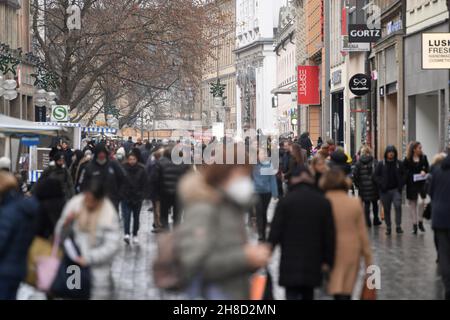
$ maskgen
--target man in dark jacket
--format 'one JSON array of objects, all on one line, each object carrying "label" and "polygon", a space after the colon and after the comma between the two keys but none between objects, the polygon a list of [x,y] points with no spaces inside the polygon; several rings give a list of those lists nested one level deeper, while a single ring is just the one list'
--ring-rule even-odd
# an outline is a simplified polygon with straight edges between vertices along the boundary
[{"label": "man in dark jacket", "polygon": [[273,247],[281,245],[280,273],[279,284],[286,288],[286,299],[291,300],[314,300],[313,289],[322,285],[322,270],[324,265],[332,268],[335,254],[335,229],[331,205],[327,199],[314,187],[314,181],[306,167],[295,179],[295,185],[290,192],[278,204],[271,226],[269,241]]},{"label": "man in dark jacket", "polygon": [[311,156],[312,150],[313,145],[311,141],[309,132],[305,132],[300,136],[299,143],[302,148],[302,149],[306,150],[308,159]]},{"label": "man in dark jacket", "polygon": [[372,222],[370,218],[370,210],[371,204],[373,209],[373,225],[378,226],[382,224],[378,215],[378,203],[379,195],[378,188],[375,182],[374,176],[376,165],[375,159],[371,154],[370,148],[366,147],[362,149],[360,158],[356,164],[353,173],[353,180],[359,192],[359,196],[362,200],[364,204],[366,223],[369,228],[372,226]]},{"label": "man in dark jacket", "polygon": [[119,203],[121,199],[121,188],[126,184],[126,174],[120,163],[114,160],[110,160],[106,146],[103,144],[96,145],[93,159],[83,170],[80,175],[79,182],[81,186],[81,191],[84,191],[89,185],[91,180],[94,178],[98,179],[104,182],[107,197],[111,200],[117,211],[119,210]]},{"label": "man in dark jacket", "polygon": [[164,229],[169,229],[169,223],[168,219],[170,208],[173,208],[173,219],[175,225],[179,224],[181,219],[176,195],[178,183],[183,175],[189,170],[190,166],[185,164],[175,165],[171,159],[171,156],[174,145],[169,145],[164,151],[163,157],[156,163],[152,171],[151,183],[159,190],[161,209],[161,224]]},{"label": "man in dark jacket", "polygon": [[375,174],[375,182],[376,180],[380,192],[380,196],[384,209],[386,226],[387,226],[386,234],[391,235],[392,226],[391,217],[391,206],[394,205],[396,215],[395,219],[396,225],[396,232],[400,234],[404,233],[401,227],[402,219],[402,192],[404,185],[404,171],[402,162],[398,160],[398,154],[397,149],[393,146],[388,146],[385,151],[384,160],[378,163]]},{"label": "man in dark jacket", "polygon": [[17,291],[21,282],[26,277],[28,250],[34,237],[35,220],[38,213],[38,204],[34,197],[23,197],[17,190],[18,186],[15,177],[9,173],[1,172],[0,175],[0,300],[15,300],[17,295]]},{"label": "man in dark jacket", "polygon": [[72,161],[73,152],[69,145],[67,141],[63,141],[62,144],[62,150],[61,150],[64,156],[66,166],[68,167],[66,168],[70,168]]},{"label": "man in dark jacket", "polygon": [[123,192],[122,210],[124,222],[124,240],[128,245],[130,241],[130,234],[131,214],[133,217],[132,243],[137,244],[138,242],[139,220],[147,179],[145,167],[140,163],[138,161],[138,156],[131,152],[127,157],[127,163],[124,164],[124,168],[127,174],[127,182]]},{"label": "man in dark jacket", "polygon": [[53,156],[52,160],[53,163],[46,168],[39,179],[37,183],[33,188],[33,193],[36,186],[46,179],[54,179],[60,181],[60,187],[63,191],[66,201],[70,199],[75,193],[75,190],[71,175],[65,164],[65,157],[63,153],[58,150]]},{"label": "man in dark jacket", "polygon": [[445,299],[450,301],[450,155],[448,155],[442,163],[440,168],[437,168],[433,174],[431,182],[430,195],[432,199],[431,205],[432,209],[432,226],[434,230],[436,238],[439,258],[439,266],[445,289]]}]

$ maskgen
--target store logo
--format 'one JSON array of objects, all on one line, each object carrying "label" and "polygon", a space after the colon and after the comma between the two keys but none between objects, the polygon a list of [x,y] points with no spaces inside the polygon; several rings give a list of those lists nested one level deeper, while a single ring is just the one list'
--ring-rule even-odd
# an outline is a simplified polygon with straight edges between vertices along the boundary
[{"label": "store logo", "polygon": [[61,105],[57,105],[52,107],[51,120],[52,121],[61,122],[68,121],[69,119],[69,110],[68,106]]},{"label": "store logo", "polygon": [[356,74],[350,79],[349,88],[352,93],[357,96],[363,96],[369,93],[371,89],[371,79],[368,75],[364,74]]},{"label": "store logo", "polygon": [[364,13],[367,17],[365,24],[349,24],[349,43],[371,43],[376,42],[382,38],[381,25],[381,8],[373,3],[372,1],[362,8]]}]

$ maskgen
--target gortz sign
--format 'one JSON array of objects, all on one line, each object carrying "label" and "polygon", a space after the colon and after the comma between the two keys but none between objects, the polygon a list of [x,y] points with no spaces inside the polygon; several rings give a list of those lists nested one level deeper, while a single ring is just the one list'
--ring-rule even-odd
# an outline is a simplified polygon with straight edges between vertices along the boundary
[{"label": "gortz sign", "polygon": [[352,43],[369,43],[376,42],[382,38],[382,36],[381,29],[370,29],[364,24],[350,24],[349,27],[349,42]]},{"label": "gortz sign", "polygon": [[450,69],[450,33],[422,33],[422,69]]},{"label": "gortz sign", "polygon": [[365,74],[355,74],[350,80],[349,84],[349,88],[352,93],[357,96],[363,96],[369,93],[371,89],[371,77]]},{"label": "gortz sign", "polygon": [[68,122],[70,117],[69,116],[69,106],[65,105],[56,105],[52,107],[51,116],[51,121],[54,122]]}]

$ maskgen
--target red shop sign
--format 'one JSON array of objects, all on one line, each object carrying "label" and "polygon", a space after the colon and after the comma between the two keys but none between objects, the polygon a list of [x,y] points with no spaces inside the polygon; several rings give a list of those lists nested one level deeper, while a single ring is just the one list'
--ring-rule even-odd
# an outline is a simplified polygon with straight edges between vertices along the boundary
[{"label": "red shop sign", "polygon": [[305,105],[320,105],[320,99],[319,76],[319,66],[298,66],[298,104]]}]

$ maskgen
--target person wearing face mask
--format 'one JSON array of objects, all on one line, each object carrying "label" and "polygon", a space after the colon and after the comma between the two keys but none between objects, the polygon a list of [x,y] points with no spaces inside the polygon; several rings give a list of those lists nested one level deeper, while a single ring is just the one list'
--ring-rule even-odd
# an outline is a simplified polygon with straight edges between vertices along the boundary
[{"label": "person wearing face mask", "polygon": [[[201,166],[198,171],[190,173],[181,180],[178,192],[185,214],[185,218],[178,230],[179,237],[176,246],[179,253],[179,259],[183,272],[182,277],[187,283],[197,281],[198,291],[196,295],[191,292],[191,298],[235,300],[244,300],[249,299],[249,284],[251,274],[268,263],[270,254],[269,247],[264,244],[252,245],[248,244],[247,234],[245,224],[245,214],[251,206],[254,193],[254,186],[251,176],[252,168],[248,163],[248,156],[245,164],[214,164]],[[234,163],[237,163],[237,150],[245,152],[245,146],[234,145]],[[226,158],[227,150],[223,151],[223,163],[227,163]]]},{"label": "person wearing face mask", "polygon": [[121,189],[126,183],[126,173],[120,164],[120,163],[115,160],[110,160],[108,152],[104,144],[96,144],[94,155],[92,161],[81,171],[79,182],[81,187],[81,191],[85,190],[93,178],[99,179],[104,183],[106,190],[106,194],[113,204],[117,212],[119,207],[119,203],[121,200]]},{"label": "person wearing face mask", "polygon": [[132,239],[131,238],[133,244],[138,244],[138,235],[140,214],[144,197],[144,193],[147,180],[146,171],[144,166],[138,162],[138,157],[134,153],[130,153],[127,158],[127,163],[124,164],[124,168],[127,173],[127,184],[124,188],[124,199],[121,203],[124,222],[124,240],[128,245],[130,242],[130,232],[131,216],[133,216]]},{"label": "person wearing face mask", "polygon": [[55,229],[55,233],[64,242],[64,235],[71,231],[73,234],[73,240],[79,249],[79,255],[74,259],[76,263],[83,267],[90,267],[91,281],[90,300],[105,300],[114,298],[114,285],[111,270],[113,260],[120,247],[120,228],[118,219],[118,215],[111,201],[106,198],[105,189],[106,184],[101,180],[94,178],[90,182],[84,191],[70,200],[65,207]]},{"label": "person wearing face mask", "polygon": [[38,181],[33,187],[32,192],[39,186],[37,185],[47,179],[54,179],[58,181],[65,197],[66,201],[72,197],[75,193],[75,190],[72,178],[65,164],[65,155],[61,152],[56,152],[53,156],[52,160],[55,164],[45,169]]},{"label": "person wearing face mask", "polygon": [[278,188],[275,175],[276,171],[274,169],[265,149],[261,148],[258,151],[258,164],[254,167],[253,176],[255,191],[258,197],[257,202],[255,205],[257,228],[258,226],[258,235],[259,241],[266,241],[267,219],[267,210],[272,198],[277,199],[278,197]]}]

